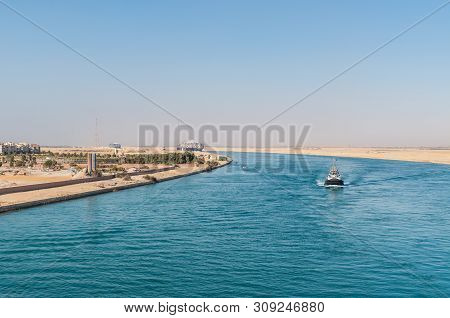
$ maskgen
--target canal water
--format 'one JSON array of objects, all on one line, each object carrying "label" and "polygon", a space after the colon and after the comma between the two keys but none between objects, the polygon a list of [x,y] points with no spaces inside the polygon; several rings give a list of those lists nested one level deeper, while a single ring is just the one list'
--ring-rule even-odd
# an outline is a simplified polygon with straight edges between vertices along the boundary
[{"label": "canal water", "polygon": [[234,161],[230,166],[211,172],[133,189],[7,213],[0,215],[0,297],[449,297],[450,290],[450,166],[421,163],[360,159],[340,158],[337,163],[346,182],[345,188],[331,189],[322,186],[332,158],[307,156],[303,158],[292,155],[232,153]]}]

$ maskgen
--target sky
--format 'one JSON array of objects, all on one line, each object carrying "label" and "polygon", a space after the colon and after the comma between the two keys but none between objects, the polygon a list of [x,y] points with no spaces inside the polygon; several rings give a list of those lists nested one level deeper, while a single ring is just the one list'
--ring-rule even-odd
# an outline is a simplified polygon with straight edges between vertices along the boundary
[{"label": "sky", "polygon": [[[0,0],[0,102],[1,108],[0,141],[24,141],[46,145],[74,145],[87,146],[96,144],[96,130],[101,144],[115,142],[136,146],[139,124],[178,125],[176,120],[1,4],[6,3],[112,74],[192,126],[230,124],[263,124],[441,5],[445,0],[401,1],[330,1],[252,1],[182,0],[148,1],[27,1]],[[450,4],[271,123],[282,125],[311,125],[311,130],[306,141],[307,146],[363,147],[368,146],[450,147]],[[226,142],[221,136],[219,143]]]}]

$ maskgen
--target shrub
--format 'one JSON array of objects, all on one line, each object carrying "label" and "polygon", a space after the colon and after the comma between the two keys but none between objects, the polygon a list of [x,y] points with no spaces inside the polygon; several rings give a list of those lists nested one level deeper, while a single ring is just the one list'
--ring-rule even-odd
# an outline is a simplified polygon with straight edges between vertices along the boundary
[{"label": "shrub", "polygon": [[101,171],[97,170],[98,171],[94,171],[93,174],[94,177],[102,177],[102,175],[103,175]]},{"label": "shrub", "polygon": [[212,167],[216,167],[220,164],[216,161],[209,161],[207,162],[208,166]]},{"label": "shrub", "polygon": [[121,178],[125,181],[131,181],[132,180],[131,176],[130,176],[127,174],[126,174]]},{"label": "shrub", "polygon": [[115,165],[112,165],[109,167],[110,171],[115,172],[121,171],[125,171],[126,170],[122,167],[119,167]]},{"label": "shrub", "polygon": [[158,182],[157,178],[153,176],[147,175],[146,174],[143,178],[146,180],[151,182],[154,183]]},{"label": "shrub", "polygon": [[206,172],[211,172],[213,170],[211,166],[209,164],[205,169]]},{"label": "shrub", "polygon": [[147,174],[147,175],[144,176],[144,179],[148,181],[152,181],[150,182],[154,183],[158,182],[158,179],[157,179],[153,176]]},{"label": "shrub", "polygon": [[15,167],[23,167],[25,166],[25,162],[21,160],[15,162]]},{"label": "shrub", "polygon": [[204,164],[205,162],[204,158],[200,157],[198,157],[197,159],[196,157],[196,162],[199,164]]},{"label": "shrub", "polygon": [[15,161],[15,160],[14,156],[11,156],[9,160],[9,163],[10,167],[14,167]]},{"label": "shrub", "polygon": [[52,169],[56,167],[58,163],[57,162],[56,160],[49,159],[47,160],[43,163],[43,167],[48,169]]}]

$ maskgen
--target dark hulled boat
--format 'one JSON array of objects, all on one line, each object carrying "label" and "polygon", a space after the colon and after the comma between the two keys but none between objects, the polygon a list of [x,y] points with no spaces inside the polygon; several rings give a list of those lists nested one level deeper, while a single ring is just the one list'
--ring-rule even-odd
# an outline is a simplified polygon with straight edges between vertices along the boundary
[{"label": "dark hulled boat", "polygon": [[334,160],[324,184],[326,186],[343,186],[344,184],[344,182],[336,166],[335,160]]}]

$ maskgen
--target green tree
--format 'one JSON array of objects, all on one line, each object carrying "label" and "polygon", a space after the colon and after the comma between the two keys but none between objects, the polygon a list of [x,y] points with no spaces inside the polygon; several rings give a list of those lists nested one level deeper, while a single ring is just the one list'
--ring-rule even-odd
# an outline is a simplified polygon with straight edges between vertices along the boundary
[{"label": "green tree", "polygon": [[56,167],[57,163],[57,161],[55,160],[49,159],[47,160],[43,163],[43,167],[48,169],[52,169]]},{"label": "green tree", "polygon": [[14,167],[15,163],[15,157],[13,156],[11,156],[9,160],[9,163],[10,167]]},{"label": "green tree", "polygon": [[15,167],[23,167],[25,166],[25,162],[21,160],[19,160],[15,162]]}]

